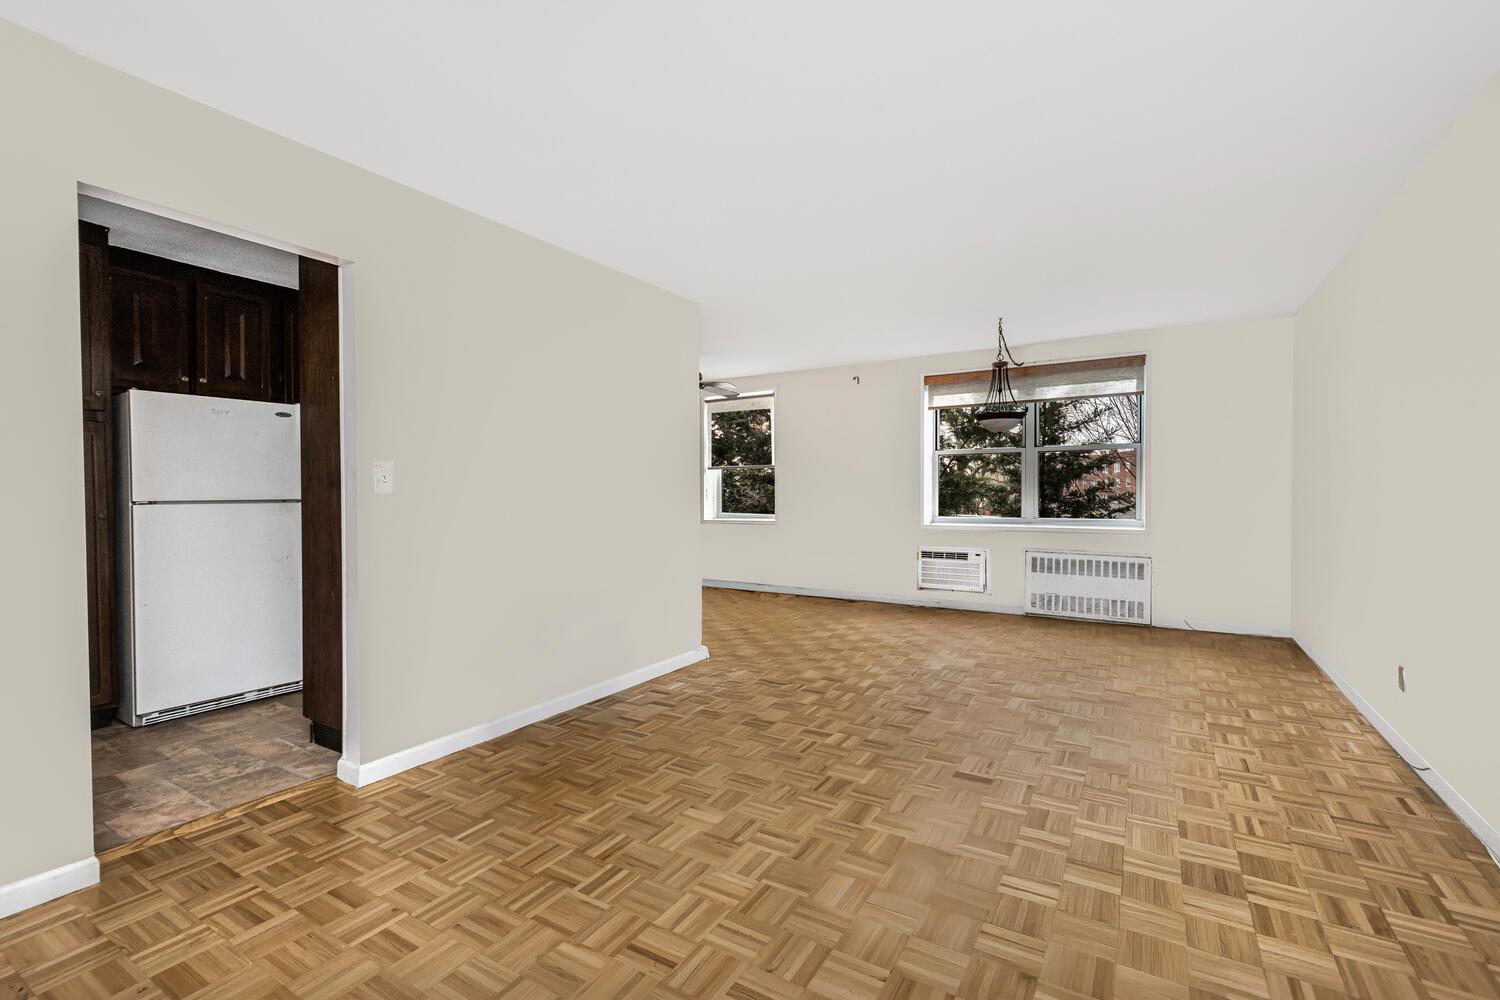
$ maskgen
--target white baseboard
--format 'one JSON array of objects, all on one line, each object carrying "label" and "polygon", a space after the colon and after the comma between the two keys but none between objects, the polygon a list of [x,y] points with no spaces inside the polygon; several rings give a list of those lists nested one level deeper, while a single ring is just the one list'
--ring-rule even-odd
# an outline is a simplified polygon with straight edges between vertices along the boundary
[{"label": "white baseboard", "polygon": [[[1025,609],[1020,606],[982,603],[950,598],[901,596],[710,579],[701,581],[705,587],[785,594],[854,601],[866,601],[914,606],[1018,615],[1025,615]],[[1155,619],[1151,625],[1157,627],[1285,638],[1290,636],[1289,631],[1257,626],[1202,622],[1191,622],[1181,619]]]},{"label": "white baseboard", "polygon": [[358,763],[341,757],[336,772],[340,780],[355,787],[361,787],[511,732],[598,699],[646,682],[708,658],[708,648],[701,645],[692,650],[533,706],[424,743],[366,763]]},{"label": "white baseboard", "polygon": [[360,765],[349,758],[341,756],[336,766],[336,776],[342,782],[355,787],[360,787]]},{"label": "white baseboard", "polygon": [[0,919],[75,891],[97,884],[100,877],[100,868],[97,858],[91,857],[23,879],[0,886]]},{"label": "white baseboard", "polygon": [[1337,687],[1398,753],[1477,837],[1493,857],[1500,861],[1500,832],[1491,824],[1427,761],[1425,757],[1388,722],[1360,692],[1294,633],[1293,638],[1308,657]]},{"label": "white baseboard", "polygon": [[1291,638],[1290,629],[1265,626],[1197,620],[1154,618],[1152,623],[1153,627],[1167,628],[1218,633],[1245,635],[1278,638]]},{"label": "white baseboard", "polygon": [[1018,615],[1024,614],[1024,609],[1019,606],[987,604],[959,599],[889,595],[755,583],[709,579],[705,579],[701,581],[704,587],[785,594],[851,601],[862,601],[903,605]]}]

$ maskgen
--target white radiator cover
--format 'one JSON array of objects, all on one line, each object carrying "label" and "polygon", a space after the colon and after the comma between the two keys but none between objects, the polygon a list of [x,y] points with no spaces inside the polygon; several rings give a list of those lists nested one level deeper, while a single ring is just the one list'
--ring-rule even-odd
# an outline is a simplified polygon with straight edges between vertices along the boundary
[{"label": "white radiator cover", "polygon": [[924,547],[918,550],[918,589],[986,593],[989,588],[989,549],[947,549]]},{"label": "white radiator cover", "polygon": [[1151,557],[1143,556],[1056,550],[1028,549],[1024,552],[1025,610],[1027,614],[1149,625],[1151,621]]}]

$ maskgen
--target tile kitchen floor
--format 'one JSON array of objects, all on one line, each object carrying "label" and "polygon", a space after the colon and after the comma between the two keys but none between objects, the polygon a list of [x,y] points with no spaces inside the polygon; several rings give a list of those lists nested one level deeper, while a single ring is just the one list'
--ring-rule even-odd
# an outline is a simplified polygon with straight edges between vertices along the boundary
[{"label": "tile kitchen floor", "polygon": [[92,733],[95,851],[102,851],[201,817],[335,772],[339,754],[309,742],[308,721],[301,715],[301,693],[291,694],[135,729],[116,722]]}]

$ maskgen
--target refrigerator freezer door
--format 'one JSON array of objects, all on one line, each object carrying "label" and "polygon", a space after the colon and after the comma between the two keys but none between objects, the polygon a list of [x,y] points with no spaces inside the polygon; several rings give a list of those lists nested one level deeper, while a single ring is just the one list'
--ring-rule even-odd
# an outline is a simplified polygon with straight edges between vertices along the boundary
[{"label": "refrigerator freezer door", "polygon": [[300,499],[300,414],[297,405],[131,390],[117,399],[121,411],[120,430],[128,434],[127,460],[131,501],[146,502]]},{"label": "refrigerator freezer door", "polygon": [[219,504],[136,505],[131,509],[133,547],[131,571],[134,645],[129,686],[135,716],[302,679],[300,503]]}]

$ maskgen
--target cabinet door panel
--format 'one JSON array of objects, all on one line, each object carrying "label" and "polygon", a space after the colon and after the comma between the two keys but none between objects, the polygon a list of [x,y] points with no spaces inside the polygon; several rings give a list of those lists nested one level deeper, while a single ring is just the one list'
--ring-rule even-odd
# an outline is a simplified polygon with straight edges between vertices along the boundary
[{"label": "cabinet door panel", "polygon": [[85,410],[102,411],[107,408],[110,394],[109,287],[107,232],[104,228],[81,222],[79,251],[82,378],[82,403]]},{"label": "cabinet door panel", "polygon": [[193,391],[209,395],[258,400],[275,401],[273,345],[272,341],[274,296],[257,291],[236,289],[201,280],[197,283],[198,371]]},{"label": "cabinet door panel", "polygon": [[112,562],[110,515],[108,424],[100,417],[86,416],[83,423],[85,471],[86,555],[90,706],[95,709],[112,707],[117,703],[113,649]]},{"label": "cabinet door panel", "polygon": [[118,387],[183,392],[188,391],[192,348],[188,282],[182,279],[158,276],[123,268],[111,270],[110,291],[111,308],[110,325],[111,357],[114,385]]}]

